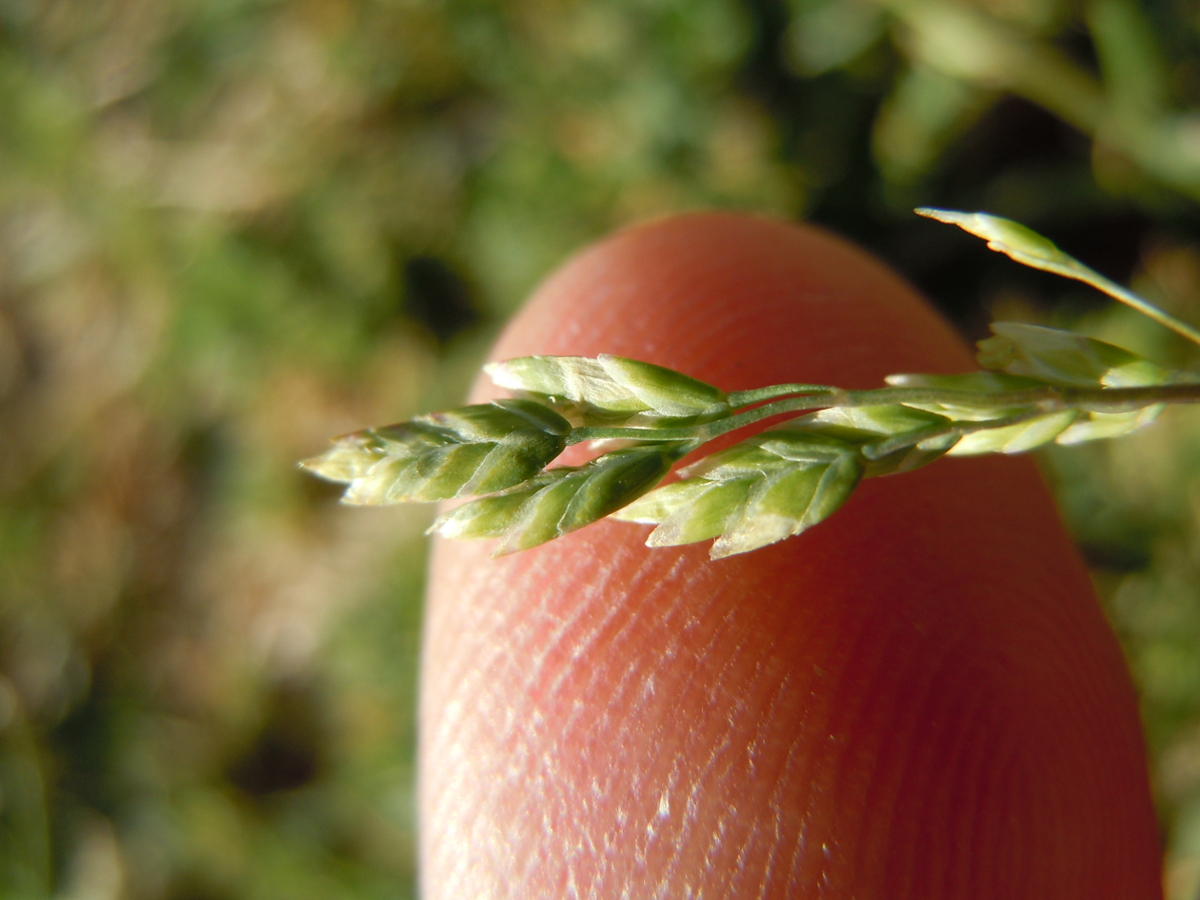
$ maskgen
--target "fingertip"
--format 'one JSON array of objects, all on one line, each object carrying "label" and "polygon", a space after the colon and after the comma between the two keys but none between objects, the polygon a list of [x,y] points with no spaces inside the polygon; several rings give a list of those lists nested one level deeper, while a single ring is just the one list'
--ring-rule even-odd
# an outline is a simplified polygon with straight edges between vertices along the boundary
[{"label": "fingertip", "polygon": [[[435,541],[422,688],[421,797],[423,877],[427,896],[701,895],[783,897],[1153,897],[1157,892],[1157,846],[1134,696],[1116,644],[1035,472],[1026,459],[947,460],[921,472],[866,482],[836,516],[802,536],[750,554],[709,562],[707,545],[647,550],[644,527],[607,520],[528,552],[491,561],[486,543]],[[669,366],[731,391],[793,380],[869,388],[894,371],[953,372],[971,368],[971,357],[945,323],[900,279],[851,245],[817,230],[746,216],[704,214],[659,221],[623,232],[579,254],[549,279],[500,339],[493,356],[614,353]]]}]

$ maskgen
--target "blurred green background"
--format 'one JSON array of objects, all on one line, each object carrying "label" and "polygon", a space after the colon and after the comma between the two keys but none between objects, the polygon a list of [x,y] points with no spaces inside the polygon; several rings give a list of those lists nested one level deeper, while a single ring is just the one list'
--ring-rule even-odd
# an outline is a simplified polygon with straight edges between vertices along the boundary
[{"label": "blurred green background", "polygon": [[[1081,287],[1022,269],[953,229],[913,218],[914,204],[985,210],[1026,221],[1090,264],[1194,322],[1200,318],[1200,7],[1173,0],[380,0],[0,0],[0,897],[88,899],[397,898],[414,894],[413,703],[428,511],[340,509],[336,490],[298,473],[294,462],[321,450],[329,436],[457,403],[495,332],[539,279],[576,247],[624,223],[670,211],[719,205],[820,222],[879,252],[921,286],[972,339],[996,316],[1079,328],[1177,366],[1198,365],[1196,349]],[[1142,695],[1173,900],[1196,900],[1200,876],[1200,416],[1174,409],[1152,428],[1115,443],[1056,451],[1042,458],[1124,643]]]}]

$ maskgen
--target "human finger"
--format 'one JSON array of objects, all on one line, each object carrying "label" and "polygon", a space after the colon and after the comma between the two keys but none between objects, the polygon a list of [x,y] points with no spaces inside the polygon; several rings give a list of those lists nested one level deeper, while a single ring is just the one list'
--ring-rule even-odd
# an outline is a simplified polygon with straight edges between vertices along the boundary
[{"label": "human finger", "polygon": [[[704,546],[647,550],[643,527],[605,521],[525,553],[491,560],[487,544],[437,542],[432,564],[421,700],[420,796],[422,881],[427,898],[524,897],[1057,898],[1151,898],[1159,895],[1158,848],[1135,698],[1118,646],[1031,462],[1023,459],[946,460],[915,473],[867,481],[834,517],[804,535],[744,556],[710,562]],[[573,259],[544,285],[501,338],[494,355],[615,353],[670,366],[731,391],[793,380],[871,388],[892,371],[953,372],[973,367],[959,340],[912,290],[859,250],[814,229],[734,215],[704,214],[660,221],[619,234]]]}]

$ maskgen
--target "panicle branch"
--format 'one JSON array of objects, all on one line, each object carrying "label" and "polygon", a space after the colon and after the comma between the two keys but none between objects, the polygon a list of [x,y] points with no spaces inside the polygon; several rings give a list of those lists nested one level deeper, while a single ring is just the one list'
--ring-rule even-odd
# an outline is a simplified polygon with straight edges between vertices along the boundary
[{"label": "panicle branch", "polygon": [[[998,322],[978,345],[979,371],[957,375],[896,374],[886,378],[887,387],[862,392],[798,382],[730,393],[668,368],[617,356],[581,357],[528,356],[487,365],[484,371],[515,396],[344,435],[325,453],[300,464],[318,477],[347,485],[342,501],[357,505],[476,497],[437,518],[430,530],[446,537],[499,538],[497,555],[528,549],[606,517],[652,525],[646,544],[656,548],[712,540],[713,559],[748,552],[801,533],[837,511],[862,479],[909,471],[948,455],[1024,452],[1052,442],[1070,444],[1122,435],[1153,421],[1166,404],[1200,402],[1200,377],[1167,370],[1122,348],[1074,333],[1014,322]],[[1092,284],[1199,344],[1200,332],[1093,272],[1023,225],[983,214],[918,209],[920,214],[958,225],[1019,262]],[[680,471],[681,480],[662,485],[675,462],[721,435],[774,419],[781,421]],[[620,442],[582,466],[551,466],[566,445]]]}]

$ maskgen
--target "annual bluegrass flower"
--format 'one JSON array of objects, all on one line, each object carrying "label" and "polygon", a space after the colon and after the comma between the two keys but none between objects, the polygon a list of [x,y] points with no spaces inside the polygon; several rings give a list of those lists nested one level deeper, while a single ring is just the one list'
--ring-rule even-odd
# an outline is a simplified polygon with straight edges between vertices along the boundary
[{"label": "annual bluegrass flower", "polygon": [[533,547],[592,523],[629,504],[659,483],[686,449],[682,445],[659,443],[648,446],[623,449],[604,454],[582,466],[553,468],[516,487],[462,505],[439,518],[430,530],[448,537],[486,537],[503,539],[497,553],[504,554]]},{"label": "annual bluegrass flower", "polygon": [[[531,548],[606,517],[654,525],[646,544],[659,548],[710,540],[713,559],[747,552],[804,532],[836,512],[862,479],[909,471],[947,455],[1023,452],[1051,441],[1066,444],[1125,434],[1153,419],[1167,402],[1200,402],[1200,380],[1188,373],[1170,372],[1124,349],[1074,333],[1018,323],[995,323],[992,336],[978,343],[981,371],[956,375],[893,374],[879,390],[851,391],[823,385],[776,385],[727,395],[718,388],[661,366],[610,355],[593,358],[530,356],[489,364],[485,371],[517,397],[423,416],[399,425],[370,428],[336,439],[331,450],[301,464],[319,477],[346,484],[344,503],[371,504],[477,497],[440,516],[430,530],[446,537],[499,538],[498,554]],[[1023,225],[986,215],[923,210],[925,215],[959,225],[1020,262],[1090,283],[1200,344],[1200,333],[1099,276]],[[682,480],[659,486],[677,460],[716,437],[785,414],[794,418],[705,457],[682,472]],[[583,465],[546,468],[565,447],[580,442],[610,449]]]},{"label": "annual bluegrass flower", "polygon": [[360,505],[375,505],[409,501],[429,501],[489,493],[521,484],[536,475],[562,451],[572,426],[551,409],[530,400],[508,399],[431,414],[400,424],[363,430],[335,439],[333,447],[323,455],[302,462],[303,467],[322,478],[348,485],[342,502]]},{"label": "annual bluegrass flower", "polygon": [[828,517],[847,499],[863,474],[863,458],[854,445],[821,434],[792,429],[771,430],[710,456],[689,469],[685,480],[663,487],[615,514],[617,519],[657,525],[646,542],[650,546],[669,546],[717,538],[710,552],[713,559],[746,552],[798,534]]},{"label": "annual bluegrass flower", "polygon": [[496,384],[557,409],[578,424],[609,424],[639,421],[648,423],[657,418],[688,420],[728,413],[729,407],[724,393],[712,386],[664,367],[612,355],[602,355],[596,358],[529,356],[488,364],[484,369]]},{"label": "annual bluegrass flower", "polygon": [[1170,373],[1153,363],[1117,346],[1062,330],[1014,322],[997,322],[990,326],[994,336],[979,342],[977,360],[983,368],[1069,387],[1133,387],[1165,384],[1170,378]]}]

